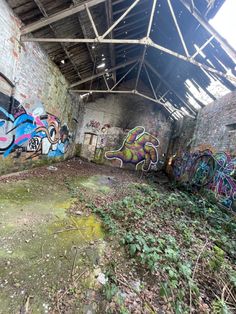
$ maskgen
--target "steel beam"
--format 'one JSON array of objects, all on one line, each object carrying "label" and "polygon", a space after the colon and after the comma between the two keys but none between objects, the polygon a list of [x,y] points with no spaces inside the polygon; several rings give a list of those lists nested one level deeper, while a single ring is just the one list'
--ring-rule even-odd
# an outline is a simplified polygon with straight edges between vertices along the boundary
[{"label": "steel beam", "polygon": [[[85,25],[84,25],[82,21],[81,23],[81,18],[80,14],[77,14],[77,18],[79,23],[81,27],[84,38],[88,37],[87,35],[87,31]],[[92,50],[89,44],[87,43],[86,42],[86,46],[88,50],[92,63],[94,64],[95,60]],[[76,3],[77,0],[72,0],[74,5],[77,5],[77,1]]]},{"label": "steel beam", "polygon": [[175,25],[179,36],[183,47],[185,52],[186,56],[189,57],[189,53],[186,45],[181,31],[175,14],[171,1],[172,0],[167,0],[168,5],[173,19]]},{"label": "steel beam", "polygon": [[[107,0],[106,3],[107,21],[108,28],[109,26],[110,28],[113,23],[113,15],[112,0]],[[116,57],[115,48],[113,44],[111,44],[110,46],[109,44],[109,49],[111,61],[111,66],[114,67],[116,63]],[[112,74],[113,77],[113,81],[116,82],[116,72],[115,70]],[[110,39],[113,39],[114,37],[113,31],[109,34]]]},{"label": "steel beam", "polygon": [[135,94],[135,91],[133,90],[122,91],[114,90],[110,91],[112,90],[93,90],[95,89],[83,90],[74,89],[70,90],[70,92],[83,93],[108,93],[125,94]]},{"label": "steel beam", "polygon": [[234,48],[213,28],[205,18],[201,16],[200,12],[195,8],[191,8],[191,5],[185,0],[179,0],[184,6],[197,20],[209,33],[215,37],[215,38],[221,45],[228,54],[235,60],[236,60],[236,52]]},{"label": "steel beam", "polygon": [[[79,78],[81,78],[81,75],[79,71],[78,67],[73,61],[71,58],[70,54],[67,49],[65,44],[63,43],[59,43],[64,51],[67,57],[71,63]],[[38,7],[40,11],[44,16],[46,18],[48,18],[48,15],[43,5],[40,0],[34,0],[35,3]],[[51,29],[55,36],[57,36],[57,32],[53,26],[51,25],[49,25]]]},{"label": "steel beam", "polygon": [[152,42],[150,45],[151,46],[166,53],[176,57],[180,59],[190,63],[208,71],[218,75],[224,77],[229,80],[233,80],[236,84],[236,77],[232,75],[228,75],[227,73],[224,73],[206,65],[196,61],[192,59],[175,52],[169,49]]},{"label": "steel beam", "polygon": [[157,96],[154,88],[150,77],[146,66],[144,62],[144,67],[146,74],[148,78],[149,83],[151,87],[153,94],[156,100],[157,98]]},{"label": "steel beam", "polygon": [[144,94],[140,93],[135,90],[98,90],[93,89],[89,90],[85,90],[73,89],[69,91],[71,92],[80,93],[95,93],[112,94],[129,94],[141,96],[141,97],[149,100],[155,103],[157,103],[162,106],[163,106],[171,115],[173,111],[170,110],[164,103],[160,102],[159,101]]},{"label": "steel beam", "polygon": [[191,59],[194,59],[207,45],[213,40],[214,36],[211,36],[200,48],[196,50],[196,51],[191,57]]},{"label": "steel beam", "polygon": [[[150,18],[147,31],[146,38],[149,39],[152,25],[153,24],[153,20],[155,12],[156,4],[157,4],[157,0],[154,0],[153,3],[150,15]],[[144,61],[147,48],[147,45],[145,45],[143,51],[142,55],[141,56],[139,67],[138,69],[137,76],[135,84],[135,90],[137,90],[139,79],[143,64]]]},{"label": "steel beam", "polygon": [[156,5],[157,4],[157,0],[153,0],[153,3],[150,17],[149,22],[147,33],[147,36],[145,37],[149,38],[150,37],[151,29],[152,26],[155,13]]},{"label": "steel beam", "polygon": [[45,18],[31,24],[24,26],[21,30],[21,35],[24,35],[37,30],[50,24],[58,21],[65,18],[84,10],[86,5],[89,7],[91,7],[104,2],[106,0],[88,0],[82,4],[75,6],[71,7],[60,12],[52,15],[47,18]]},{"label": "steel beam", "polygon": [[136,58],[121,64],[119,64],[116,66],[112,68],[107,71],[104,71],[100,73],[93,75],[84,79],[70,85],[70,88],[72,88],[74,87],[82,84],[95,79],[100,77],[106,74],[107,73],[109,73],[119,69],[123,67],[125,67],[134,63],[137,62],[137,58]]},{"label": "steel beam", "polygon": [[175,89],[165,80],[151,64],[147,61],[145,61],[146,66],[160,79],[160,81],[164,83],[168,88],[170,90],[175,94],[186,108],[188,108],[189,111],[195,115],[196,115],[196,109],[191,107],[185,101]]},{"label": "steel beam", "polygon": [[145,46],[143,50],[142,55],[140,59],[139,66],[136,79],[135,86],[135,90],[137,90],[139,79],[143,64],[147,48],[147,46]]},{"label": "steel beam", "polygon": [[164,47],[153,42],[150,38],[136,39],[100,39],[98,42],[98,39],[77,39],[69,38],[71,39],[65,38],[22,38],[21,42],[64,42],[87,43],[95,43],[120,44],[137,44],[149,46],[164,52],[177,58],[190,63],[208,71],[223,77],[236,83],[236,78],[235,76],[224,73],[206,65],[173,51],[170,49]]},{"label": "steel beam", "polygon": [[123,75],[119,81],[115,84],[114,85],[111,89],[112,90],[114,90],[117,85],[119,85],[120,82],[134,69],[137,64],[137,62]]},{"label": "steel beam", "polygon": [[144,98],[152,101],[164,107],[171,113],[171,110],[170,109],[166,107],[165,103],[161,102],[157,99],[155,99],[144,94],[137,91],[135,91],[135,94],[140,96]]},{"label": "steel beam", "polygon": [[95,43],[116,44],[140,44],[141,42],[141,40],[137,39],[101,39],[93,38],[95,39],[87,38],[43,38],[27,37],[23,37],[22,39],[21,37],[21,42],[46,42],[57,43],[63,42],[70,43],[92,43],[97,44]]},{"label": "steel beam", "polygon": [[93,30],[96,37],[97,39],[99,36],[99,35],[94,21],[88,6],[89,5],[85,4],[85,7],[90,21],[92,25]]},{"label": "steel beam", "polygon": [[137,4],[140,0],[135,0],[129,8],[117,19],[101,37],[103,39],[120,23],[126,16]]},{"label": "steel beam", "polygon": [[103,78],[105,82],[105,84],[107,88],[108,91],[110,91],[110,88],[104,74],[103,73]]}]

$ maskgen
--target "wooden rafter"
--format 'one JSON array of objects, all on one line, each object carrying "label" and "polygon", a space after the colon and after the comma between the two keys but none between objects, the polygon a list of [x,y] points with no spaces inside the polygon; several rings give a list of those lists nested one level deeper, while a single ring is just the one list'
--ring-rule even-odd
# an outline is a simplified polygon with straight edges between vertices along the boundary
[{"label": "wooden rafter", "polygon": [[21,30],[21,35],[24,35],[30,33],[48,25],[70,16],[84,10],[85,8],[85,4],[89,7],[91,7],[101,3],[105,1],[106,0],[88,0],[82,4],[75,6],[69,8],[58,13],[52,15],[48,17],[23,27]]},{"label": "wooden rafter", "polygon": [[[69,60],[73,66],[73,67],[77,74],[80,79],[81,77],[81,75],[77,66],[73,61],[71,58],[70,54],[67,49],[64,43],[60,43],[60,44],[66,55]],[[43,5],[40,0],[34,0],[35,3],[38,7],[40,11],[44,16],[46,18],[48,18],[48,15]],[[51,29],[55,36],[57,36],[57,32],[53,26],[51,25],[49,25]]]}]

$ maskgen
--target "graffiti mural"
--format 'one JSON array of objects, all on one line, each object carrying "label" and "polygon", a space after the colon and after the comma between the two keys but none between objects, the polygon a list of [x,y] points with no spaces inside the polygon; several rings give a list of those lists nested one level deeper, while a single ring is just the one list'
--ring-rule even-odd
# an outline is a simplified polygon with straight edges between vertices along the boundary
[{"label": "graffiti mural", "polygon": [[129,163],[135,165],[137,170],[138,165],[142,164],[142,170],[147,171],[151,169],[151,167],[156,165],[158,161],[158,153],[157,149],[159,145],[159,140],[148,132],[145,132],[145,128],[141,126],[137,126],[130,131],[126,137],[121,147],[117,150],[113,151],[109,151],[105,153],[105,157],[110,160],[115,159],[119,160],[122,168],[123,163]]},{"label": "graffiti mural", "polygon": [[213,191],[220,204],[231,210],[236,211],[236,158],[233,158],[228,154],[224,152],[212,153],[210,150],[202,151],[198,151],[194,153],[184,153],[182,157],[175,158],[172,165],[174,178],[178,181],[184,182],[192,186],[205,187]]},{"label": "graffiti mural", "polygon": [[86,124],[86,128],[92,129],[90,130],[95,133],[96,133],[100,131],[101,127],[101,125],[99,121],[95,120],[91,120]]},{"label": "graffiti mural", "polygon": [[236,158],[232,159],[230,155],[223,152],[221,153],[217,153],[213,155],[216,164],[214,177],[210,185],[210,187],[216,194],[221,196],[220,201],[221,204],[236,211]]},{"label": "graffiti mural", "polygon": [[30,153],[28,158],[33,158],[40,155],[46,155],[49,157],[60,157],[67,151],[70,141],[70,136],[68,127],[66,125],[62,125],[59,119],[55,116],[45,111],[41,102],[37,101],[30,105],[27,102],[23,105],[13,98],[0,93],[0,153],[4,158],[16,151],[18,157],[24,152]]}]

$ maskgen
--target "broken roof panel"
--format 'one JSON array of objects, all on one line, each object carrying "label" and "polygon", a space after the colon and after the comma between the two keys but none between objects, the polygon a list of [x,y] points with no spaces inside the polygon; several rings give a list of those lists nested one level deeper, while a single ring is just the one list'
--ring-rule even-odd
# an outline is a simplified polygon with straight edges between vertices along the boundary
[{"label": "broken roof panel", "polygon": [[[152,97],[157,103],[170,104],[172,110],[182,110],[182,114],[192,114],[205,105],[228,92],[235,89],[236,83],[228,75],[235,77],[235,52],[225,40],[208,25],[207,20],[215,15],[223,4],[224,0],[211,1],[207,0],[190,1],[186,0],[155,0],[151,1],[147,0],[82,0],[57,0],[53,1],[43,0],[8,0],[8,3],[26,26],[24,30],[31,28],[31,23],[37,22],[37,29],[32,33],[33,37],[52,39],[57,42],[43,42],[42,44],[52,59],[60,68],[62,72],[73,86],[77,83],[83,82],[81,89],[101,85],[111,88],[112,84],[120,80],[137,82],[133,87],[138,86],[137,77],[148,87],[147,97]],[[139,58],[142,66],[137,66],[131,71],[131,62]],[[119,22],[110,32],[105,32],[117,19]],[[144,41],[149,27],[151,41]],[[93,41],[97,36],[96,31],[100,37],[104,32],[108,35]],[[55,22],[55,14],[60,15],[60,19]],[[121,41],[114,44],[112,39]],[[80,4],[86,4],[89,8],[86,13],[86,6]],[[87,39],[82,42],[75,39]],[[109,44],[102,42],[105,38]],[[99,73],[103,74],[102,81]],[[100,68],[103,62],[105,67]],[[125,66],[116,66],[123,63]],[[136,40],[141,38],[141,42]]]}]

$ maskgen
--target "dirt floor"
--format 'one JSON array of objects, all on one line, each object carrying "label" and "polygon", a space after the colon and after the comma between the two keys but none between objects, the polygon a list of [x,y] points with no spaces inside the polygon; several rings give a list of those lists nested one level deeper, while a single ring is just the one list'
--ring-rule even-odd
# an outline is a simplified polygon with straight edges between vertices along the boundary
[{"label": "dirt floor", "polygon": [[236,279],[235,263],[236,249],[235,231],[236,227],[235,218],[201,196],[190,196],[169,183],[167,178],[162,174],[145,176],[138,172],[100,166],[77,159],[35,169],[26,172],[0,177],[0,314],[22,313],[83,313],[87,314],[106,313],[236,313],[236,299],[235,295]]},{"label": "dirt floor", "polygon": [[[98,198],[116,197],[114,191],[121,188],[123,182],[138,182],[139,180],[134,173],[127,172],[105,167],[101,167],[77,160],[56,164],[51,167],[42,167],[26,172],[1,177],[0,182],[0,287],[0,313],[49,313],[54,312],[87,313],[94,312],[99,306],[91,301],[91,294],[102,286],[97,279],[99,275],[103,274],[100,267],[107,244],[104,238],[104,232],[99,219],[86,208],[86,201]],[[65,306],[63,303],[66,297]]]}]

